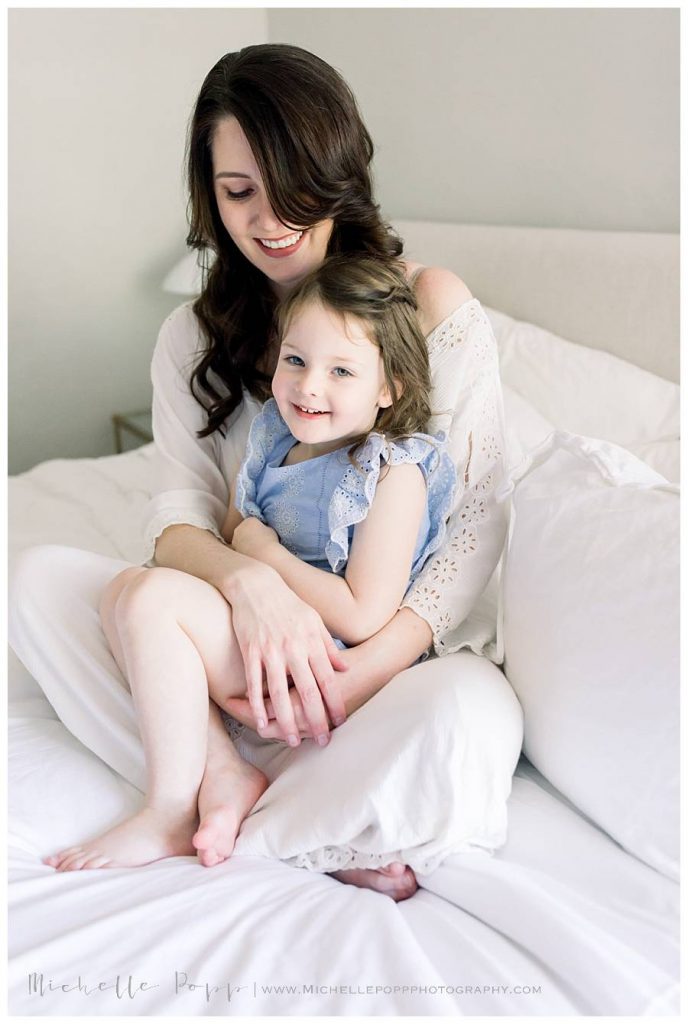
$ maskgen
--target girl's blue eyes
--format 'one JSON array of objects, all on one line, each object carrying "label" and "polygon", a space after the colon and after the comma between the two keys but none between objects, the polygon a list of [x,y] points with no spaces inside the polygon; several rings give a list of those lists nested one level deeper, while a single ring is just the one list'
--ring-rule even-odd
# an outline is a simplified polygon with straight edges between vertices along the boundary
[{"label": "girl's blue eyes", "polygon": [[[288,365],[302,367],[305,365],[303,361],[300,357],[293,355],[284,357]],[[335,367],[333,371],[337,377],[348,377],[353,376],[349,370],[343,367]]]}]

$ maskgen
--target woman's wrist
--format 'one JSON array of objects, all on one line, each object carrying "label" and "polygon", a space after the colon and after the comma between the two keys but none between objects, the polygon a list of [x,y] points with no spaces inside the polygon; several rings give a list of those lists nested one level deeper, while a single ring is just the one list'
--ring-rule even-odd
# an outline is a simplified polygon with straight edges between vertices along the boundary
[{"label": "woman's wrist", "polygon": [[188,524],[175,524],[164,531],[158,539],[155,550],[155,564],[176,569],[204,580],[217,588],[231,604],[230,593],[239,598],[257,583],[262,582],[266,585],[274,585],[279,575],[267,566],[235,550],[208,530]]},{"label": "woman's wrist", "polygon": [[273,587],[282,582],[281,577],[272,567],[258,560],[233,551],[235,557],[229,570],[222,577],[217,585],[231,606],[254,593],[255,587],[260,587],[264,591],[266,587]]}]

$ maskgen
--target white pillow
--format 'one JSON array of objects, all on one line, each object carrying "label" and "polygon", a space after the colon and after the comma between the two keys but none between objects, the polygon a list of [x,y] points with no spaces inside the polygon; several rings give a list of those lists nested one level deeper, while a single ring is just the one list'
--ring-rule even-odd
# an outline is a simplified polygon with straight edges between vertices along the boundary
[{"label": "white pillow", "polygon": [[504,672],[518,695],[525,714],[524,752],[530,761],[557,788],[626,849],[673,879],[678,877],[679,688],[679,490],[625,450],[605,442],[557,431],[532,453],[499,491],[500,500],[512,492],[512,519],[501,584],[501,636],[505,655]]},{"label": "white pillow", "polygon": [[539,444],[555,429],[554,425],[538,412],[533,405],[508,386],[502,386],[506,432],[506,458],[508,470],[518,466],[527,453]]},{"label": "white pillow", "polygon": [[498,311],[486,309],[498,342],[502,383],[520,396],[557,429],[602,439],[621,445],[636,454],[672,482],[678,482],[680,470],[679,438],[680,434],[680,389],[678,385],[606,352],[566,340],[531,323],[517,321]]}]

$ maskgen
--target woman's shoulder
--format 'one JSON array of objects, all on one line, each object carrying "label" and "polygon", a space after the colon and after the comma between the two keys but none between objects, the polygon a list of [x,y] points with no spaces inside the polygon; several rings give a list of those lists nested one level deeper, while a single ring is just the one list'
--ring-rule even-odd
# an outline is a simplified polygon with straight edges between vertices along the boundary
[{"label": "woman's shoulder", "polygon": [[156,358],[166,357],[179,367],[184,364],[206,346],[205,345],[200,324],[193,310],[193,299],[175,308],[168,316],[160,327],[155,353]]},{"label": "woman's shoulder", "polygon": [[412,281],[419,308],[419,319],[423,333],[427,336],[453,312],[474,297],[468,287],[454,272],[442,267],[430,267],[419,264],[406,263],[408,278]]}]

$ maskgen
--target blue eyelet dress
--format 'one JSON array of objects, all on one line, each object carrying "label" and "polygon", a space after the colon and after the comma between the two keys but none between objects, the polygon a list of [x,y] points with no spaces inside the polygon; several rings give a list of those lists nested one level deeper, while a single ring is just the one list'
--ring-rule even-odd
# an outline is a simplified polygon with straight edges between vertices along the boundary
[{"label": "blue eyelet dress", "polygon": [[[445,450],[445,436],[440,434],[435,437],[420,433],[395,441],[389,441],[380,433],[372,432],[355,456],[358,466],[354,466],[348,456],[348,445],[326,454],[292,465],[283,465],[285,457],[296,442],[281,415],[274,399],[269,399],[251,424],[245,458],[238,472],[236,490],[236,506],[245,518],[253,516],[274,529],[285,548],[304,561],[318,568],[344,575],[355,525],[365,519],[372,504],[383,464],[413,463],[418,465],[426,482],[427,500],[415,547],[408,586],[412,584],[428,558],[440,545],[443,539],[456,485],[456,470]],[[334,638],[340,648],[346,647],[340,639]]]}]

